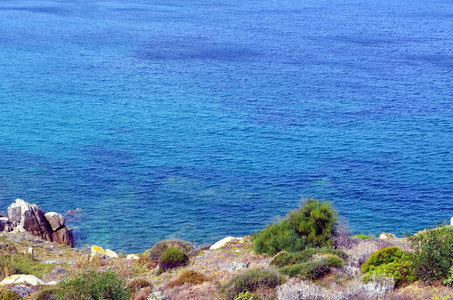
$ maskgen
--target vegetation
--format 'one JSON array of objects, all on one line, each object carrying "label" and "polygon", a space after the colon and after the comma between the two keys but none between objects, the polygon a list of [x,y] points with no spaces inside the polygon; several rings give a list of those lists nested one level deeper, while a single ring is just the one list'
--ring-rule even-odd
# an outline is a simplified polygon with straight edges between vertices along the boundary
[{"label": "vegetation", "polygon": [[75,278],[64,281],[58,285],[59,289],[56,296],[60,299],[71,300],[85,300],[89,299],[94,300],[125,300],[129,299],[129,292],[126,288],[125,280],[112,271],[102,272],[89,271],[78,275]]},{"label": "vegetation", "polygon": [[194,247],[190,242],[181,240],[165,240],[157,242],[151,249],[146,250],[142,255],[152,261],[158,261],[162,255],[167,249],[171,247],[175,247],[178,248],[186,253],[186,254],[191,255],[194,251]]},{"label": "vegetation", "polygon": [[175,268],[186,265],[189,262],[189,258],[185,252],[180,249],[176,247],[170,247],[163,253],[159,260],[159,268],[166,271],[166,270]]},{"label": "vegetation", "polygon": [[236,300],[252,300],[256,299],[254,294],[248,291],[246,292],[242,292],[237,296],[233,299]]},{"label": "vegetation", "polygon": [[23,298],[19,296],[16,292],[9,290],[3,290],[1,291],[0,292],[0,300],[18,300],[23,299]]},{"label": "vegetation", "polygon": [[221,292],[225,294],[227,300],[233,300],[237,297],[242,293],[248,292],[252,293],[259,288],[274,288],[284,282],[283,278],[281,278],[277,273],[270,271],[262,270],[256,269],[258,270],[253,270],[247,271],[236,276],[232,279],[226,284],[222,287]]},{"label": "vegetation", "polygon": [[11,256],[0,255],[0,280],[2,280],[7,277],[16,273],[17,269],[17,265]]},{"label": "vegetation", "polygon": [[209,278],[202,274],[193,270],[187,270],[183,272],[174,280],[172,281],[168,284],[168,287],[173,287],[183,285],[187,283],[194,284],[199,284],[209,280]]},{"label": "vegetation", "polygon": [[360,233],[362,234],[358,234],[352,237],[358,238],[363,240],[372,238],[372,237],[371,235],[367,235]]},{"label": "vegetation", "polygon": [[331,254],[321,256],[315,260],[307,261],[309,262],[295,264],[280,268],[280,272],[291,277],[298,275],[300,275],[305,278],[314,280],[322,277],[330,272],[331,267],[337,268],[341,268],[345,265],[345,261],[339,257],[335,255]]},{"label": "vegetation", "polygon": [[55,288],[52,288],[50,289],[45,289],[39,292],[36,296],[36,300],[56,300],[60,299],[55,295],[59,292],[59,289]]},{"label": "vegetation", "polygon": [[302,251],[294,253],[290,253],[286,251],[283,251],[274,256],[270,262],[270,264],[281,268],[282,267],[306,262],[313,258],[316,255],[326,255],[330,254],[342,258],[343,260],[347,258],[347,254],[343,251],[338,249],[324,248],[308,248]]},{"label": "vegetation", "polygon": [[331,203],[327,201],[320,201],[313,198],[309,198],[300,209],[290,212],[286,218],[277,223],[267,226],[264,230],[254,233],[254,248],[256,253],[266,253],[270,255],[274,255],[281,251],[296,252],[304,250],[307,247],[328,247],[334,244],[332,238],[334,231],[334,226],[338,216]]},{"label": "vegetation", "polygon": [[415,270],[413,267],[413,262],[409,259],[405,258],[401,258],[389,263],[382,264],[374,268],[372,271],[365,275],[365,280],[367,281],[377,275],[385,275],[394,279],[395,287],[399,287],[408,285],[416,281],[416,275]]},{"label": "vegetation", "polygon": [[363,265],[361,269],[363,273],[367,272],[372,271],[377,267],[381,265],[393,262],[402,258],[403,254],[402,250],[395,246],[391,246],[393,247],[388,247],[377,251],[370,256],[367,262]]},{"label": "vegetation", "polygon": [[450,276],[450,269],[453,264],[453,228],[449,226],[442,226],[438,228],[422,232],[407,238],[412,243],[412,247],[415,251],[411,255],[417,278],[427,283],[431,283],[435,281],[448,279]]}]

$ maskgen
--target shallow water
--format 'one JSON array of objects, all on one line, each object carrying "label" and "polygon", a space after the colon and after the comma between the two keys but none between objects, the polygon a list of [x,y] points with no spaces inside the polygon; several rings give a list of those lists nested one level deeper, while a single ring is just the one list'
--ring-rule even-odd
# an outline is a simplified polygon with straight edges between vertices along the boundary
[{"label": "shallow water", "polygon": [[0,0],[0,204],[3,210],[18,197],[39,205],[47,211],[65,212],[80,207],[84,212],[69,220],[79,245],[96,244],[116,250],[142,251],[164,238],[181,238],[198,243],[213,242],[227,235],[248,235],[300,205],[301,198],[314,197],[331,200],[356,233],[414,232],[453,216],[452,196],[453,192],[453,73],[453,6],[450,1],[434,0],[429,5],[415,0],[390,1],[273,0],[247,1],[93,1],[77,0],[60,1]]}]

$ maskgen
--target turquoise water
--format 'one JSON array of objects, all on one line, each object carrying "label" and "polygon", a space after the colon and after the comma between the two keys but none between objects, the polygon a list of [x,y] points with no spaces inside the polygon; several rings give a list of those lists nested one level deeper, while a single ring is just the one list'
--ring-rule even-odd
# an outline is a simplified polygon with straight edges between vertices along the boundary
[{"label": "turquoise water", "polygon": [[95,244],[117,250],[142,251],[164,238],[181,238],[198,243],[213,242],[225,236],[249,234],[301,204],[301,198],[314,197],[331,200],[356,233],[414,232],[453,216],[453,54],[453,5],[451,1],[435,0],[428,4],[412,0],[392,1],[274,0],[162,1],[102,1],[68,0],[60,1],[0,0],[0,204],[3,210],[18,197],[39,205],[47,211],[64,212],[79,207],[84,211],[69,221],[76,234],[78,245]]}]

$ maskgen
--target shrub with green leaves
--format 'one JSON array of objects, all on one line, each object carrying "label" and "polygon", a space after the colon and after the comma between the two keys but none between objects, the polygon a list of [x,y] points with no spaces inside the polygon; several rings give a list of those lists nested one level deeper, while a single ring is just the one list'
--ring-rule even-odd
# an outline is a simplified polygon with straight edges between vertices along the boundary
[{"label": "shrub with green leaves", "polygon": [[327,248],[308,248],[300,252],[290,253],[286,251],[283,251],[277,254],[270,262],[270,264],[279,267],[289,266],[294,264],[298,264],[306,262],[313,258],[316,255],[327,255],[331,254],[341,258],[343,261],[347,258],[347,254],[342,250]]},{"label": "shrub with green leaves", "polygon": [[331,254],[326,254],[328,255],[323,255],[313,260],[284,267],[279,269],[280,273],[287,275],[291,277],[295,276],[300,274],[303,277],[309,279],[318,279],[329,273],[331,267],[337,268],[341,268],[345,265],[345,261],[341,258],[335,255]]},{"label": "shrub with green leaves", "polygon": [[242,293],[246,293],[247,291],[252,293],[259,288],[273,288],[285,282],[277,273],[271,271],[261,270],[251,270],[240,274],[236,276],[221,288],[221,292],[225,294],[227,300],[233,300],[237,297]]},{"label": "shrub with green leaves", "polygon": [[78,275],[74,278],[59,283],[58,286],[59,289],[56,295],[59,299],[72,300],[88,300],[86,299],[95,300],[125,300],[129,299],[129,292],[126,288],[126,284],[125,280],[112,271],[102,272],[89,271]]},{"label": "shrub with green leaves", "polygon": [[364,273],[367,272],[372,271],[377,267],[383,264],[387,264],[395,261],[401,259],[403,255],[403,251],[398,247],[394,246],[391,246],[377,251],[370,256],[366,263],[362,265],[361,271]]},{"label": "shrub with green leaves", "polygon": [[256,299],[254,294],[248,291],[246,292],[242,292],[237,296],[233,299],[236,300],[252,300]]},{"label": "shrub with green leaves", "polygon": [[412,247],[415,251],[411,253],[411,258],[418,278],[426,283],[430,283],[434,281],[447,279],[449,276],[449,271],[453,264],[453,228],[449,226],[443,226],[438,228],[421,232],[407,239],[412,243]]},{"label": "shrub with green leaves", "polygon": [[309,198],[300,209],[290,212],[287,217],[272,225],[269,225],[264,229],[253,234],[255,253],[266,253],[270,255],[274,255],[281,251],[296,252],[301,251],[307,247],[327,247],[333,245],[332,236],[334,232],[334,225],[338,218],[338,215],[330,202],[326,201],[320,201],[313,198]]},{"label": "shrub with green leaves", "polygon": [[291,252],[295,252],[303,250],[306,246],[306,237],[299,236],[296,231],[294,227],[288,220],[284,219],[279,222],[272,225],[268,225],[266,228],[261,231],[254,234],[254,248],[256,253],[266,253],[270,255],[273,255],[283,250]]},{"label": "shrub with green leaves", "polygon": [[379,265],[369,272],[364,276],[365,281],[376,277],[376,275],[384,275],[388,277],[394,278],[395,287],[399,287],[408,285],[416,281],[416,273],[414,268],[413,263],[408,257],[403,255],[403,258],[399,259],[389,263]]},{"label": "shrub with green leaves", "polygon": [[194,251],[194,247],[190,242],[182,240],[164,240],[158,242],[150,249],[146,250],[143,254],[143,256],[147,257],[149,260],[154,261],[158,261],[159,259],[166,250],[171,247],[175,247],[180,249],[186,253],[186,254],[191,255]]},{"label": "shrub with green leaves", "polygon": [[170,247],[163,253],[159,260],[159,268],[165,270],[171,269],[186,265],[189,261],[189,258],[186,253],[182,250],[176,247]]},{"label": "shrub with green leaves", "polygon": [[39,292],[36,296],[35,300],[56,300],[60,299],[56,296],[58,294],[59,290],[60,289],[54,288],[50,288],[48,289],[44,289]]},{"label": "shrub with green leaves", "polygon": [[366,235],[362,233],[360,234],[356,234],[358,235],[353,236],[353,238],[358,238],[363,240],[372,238],[372,236],[370,235]]}]

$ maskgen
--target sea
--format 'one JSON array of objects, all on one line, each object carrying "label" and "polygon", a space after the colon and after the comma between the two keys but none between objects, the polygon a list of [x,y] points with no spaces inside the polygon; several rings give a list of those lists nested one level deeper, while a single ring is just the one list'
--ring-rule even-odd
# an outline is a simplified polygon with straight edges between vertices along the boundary
[{"label": "sea", "polygon": [[302,205],[304,200],[311,197],[329,201],[349,224],[351,233],[378,234],[389,231],[399,236],[431,227],[453,217],[453,2],[449,0],[121,0],[0,0],[0,211],[4,212],[17,197],[36,204],[46,211],[66,212],[76,210],[66,221],[75,233],[77,247],[97,245],[119,251],[140,253],[162,239],[183,239],[199,245],[214,242],[226,236],[250,235]]}]

